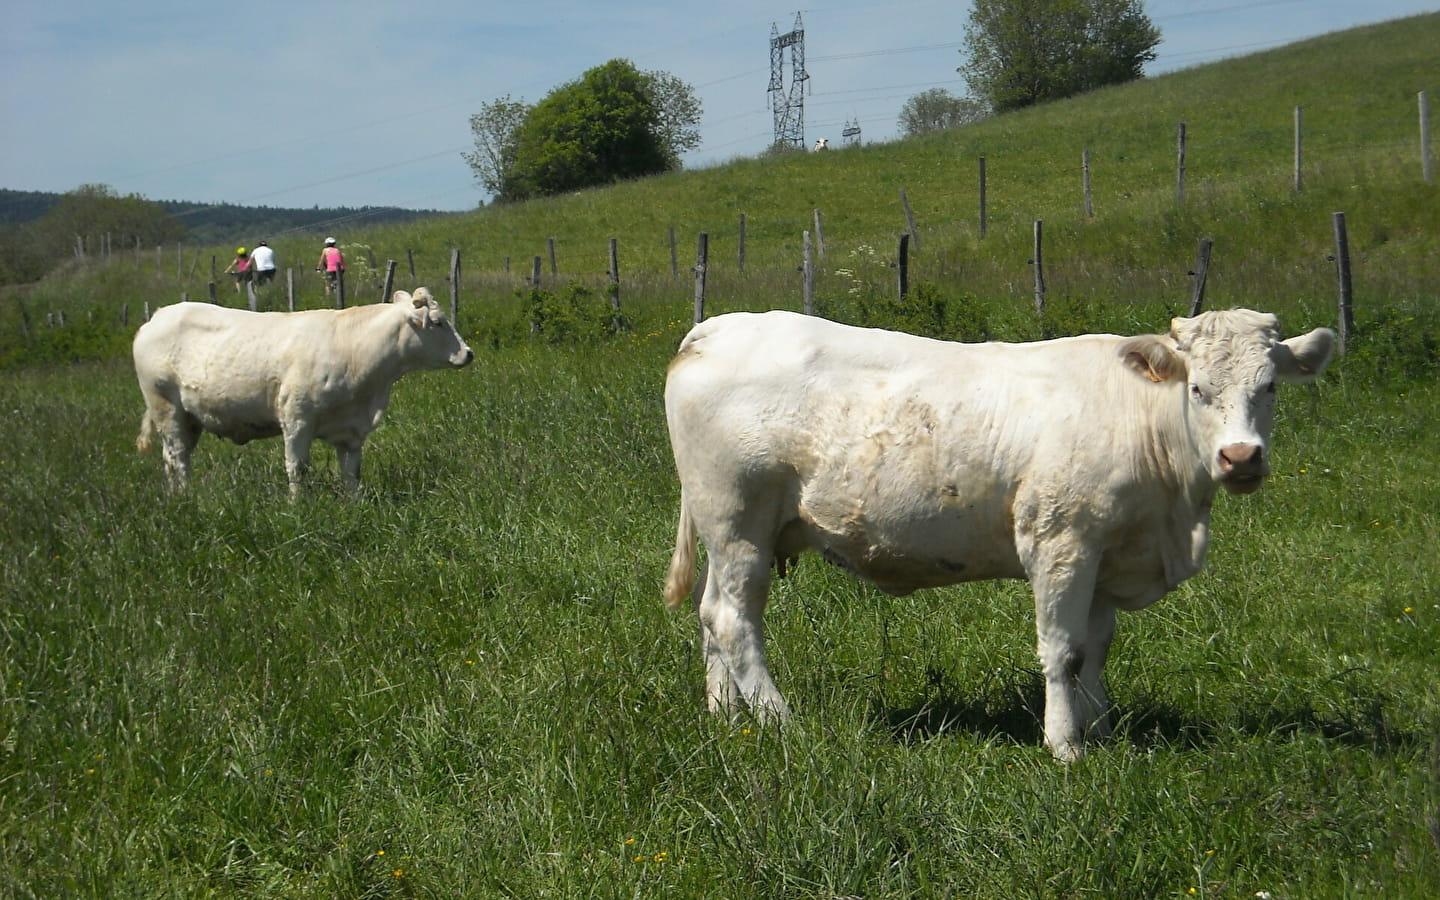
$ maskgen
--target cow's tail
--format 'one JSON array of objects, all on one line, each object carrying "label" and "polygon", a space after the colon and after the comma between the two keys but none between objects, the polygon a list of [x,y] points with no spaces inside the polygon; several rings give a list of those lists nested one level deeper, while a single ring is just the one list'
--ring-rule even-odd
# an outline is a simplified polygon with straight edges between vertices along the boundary
[{"label": "cow's tail", "polygon": [[675,545],[664,585],[664,599],[667,606],[673,609],[680,607],[687,596],[691,595],[696,584],[697,534],[682,488]]},{"label": "cow's tail", "polygon": [[142,418],[140,430],[136,440],[136,448],[139,453],[144,454],[149,453],[152,448],[152,438],[157,430],[148,404]]}]

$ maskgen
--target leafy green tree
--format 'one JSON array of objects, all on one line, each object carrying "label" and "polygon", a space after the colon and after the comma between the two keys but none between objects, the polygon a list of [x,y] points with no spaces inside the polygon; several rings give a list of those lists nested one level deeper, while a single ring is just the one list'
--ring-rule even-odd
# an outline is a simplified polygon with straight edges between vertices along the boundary
[{"label": "leafy green tree", "polygon": [[463,154],[478,182],[501,202],[569,191],[681,168],[681,154],[698,146],[701,105],[689,84],[665,72],[640,72],[629,60],[617,59],[587,71],[581,78],[557,88],[533,107],[507,97],[486,104],[470,119],[477,146],[474,152]]},{"label": "leafy green tree", "polygon": [[697,127],[702,111],[701,103],[688,83],[669,73],[661,71],[643,73],[649,81],[648,92],[658,115],[656,129],[667,159],[667,169],[676,170],[682,168],[681,155],[700,146],[701,138]]},{"label": "leafy green tree", "polygon": [[482,105],[481,112],[471,116],[470,124],[476,147],[474,152],[462,154],[483,188],[493,196],[501,197],[506,194],[505,176],[512,170],[516,158],[518,135],[532,107],[507,95]]},{"label": "leafy green tree", "polygon": [[965,76],[973,94],[987,102],[996,112],[1015,109],[1142,77],[1144,64],[1153,60],[1162,35],[1144,12],[1142,0],[975,0],[965,34],[969,61],[957,70]]},{"label": "leafy green tree", "polygon": [[903,136],[911,137],[974,123],[986,117],[987,109],[984,103],[968,97],[956,97],[944,88],[931,88],[909,98],[902,107],[897,123]]}]

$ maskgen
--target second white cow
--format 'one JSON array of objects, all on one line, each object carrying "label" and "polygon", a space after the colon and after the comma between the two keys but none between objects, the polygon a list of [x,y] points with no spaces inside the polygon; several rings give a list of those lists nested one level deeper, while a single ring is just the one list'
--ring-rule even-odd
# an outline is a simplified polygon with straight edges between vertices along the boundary
[{"label": "second white cow", "polygon": [[363,441],[381,422],[394,382],[410,371],[464,367],[474,355],[426,288],[395,292],[392,302],[335,310],[257,313],[190,301],[162,308],[138,330],[133,345],[135,368],[146,406],[136,447],[147,452],[155,435],[161,440],[167,485],[182,489],[190,478],[192,451],[205,431],[241,444],[257,439],[283,435],[287,473],[292,495],[297,493],[309,464],[311,444],[317,438],[334,446],[345,485],[352,490],[359,485]]},{"label": "second white cow", "polygon": [[[709,704],[718,711],[743,701],[765,718],[789,715],[765,662],[762,621],[771,579],[806,549],[893,594],[986,578],[1027,578],[1033,587],[1038,650],[1045,681],[1044,740],[1057,759],[1074,760],[1087,738],[1107,735],[1109,704],[1101,675],[1119,611],[1145,608],[1202,567],[1216,490],[1250,494],[1267,475],[1276,381],[1311,381],[1332,356],[1334,334],[1325,328],[1282,342],[1276,317],[1243,309],[1174,319],[1168,335],[1089,335],[1028,344],[961,344],[839,324],[786,312],[728,314],[695,325],[669,367],[664,403],[681,489],[679,524],[664,595],[672,607],[692,593],[698,605]],[[709,556],[696,588],[697,537]]]}]

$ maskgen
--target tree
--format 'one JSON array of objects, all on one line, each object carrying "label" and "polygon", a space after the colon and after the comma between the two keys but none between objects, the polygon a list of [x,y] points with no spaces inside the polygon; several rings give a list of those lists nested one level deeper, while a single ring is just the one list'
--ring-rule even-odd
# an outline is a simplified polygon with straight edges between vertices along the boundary
[{"label": "tree", "polygon": [[533,107],[505,97],[483,105],[482,112],[471,117],[471,128],[476,140],[476,151],[463,154],[478,182],[502,202],[568,191],[681,168],[681,154],[698,146],[701,106],[689,84],[665,72],[639,72],[629,60],[617,59],[590,70],[579,79],[558,87]]},{"label": "tree", "polygon": [[909,98],[902,107],[897,123],[903,136],[911,137],[974,123],[986,117],[987,111],[985,104],[972,98],[955,96],[944,88],[932,88]]},{"label": "tree", "polygon": [[667,158],[667,169],[678,170],[682,166],[680,157],[686,152],[698,148],[701,140],[697,126],[701,116],[702,106],[690,85],[677,77],[661,70],[643,73],[649,79],[648,92],[658,115],[656,129]]},{"label": "tree", "polygon": [[1153,60],[1161,35],[1144,13],[1142,0],[975,0],[965,34],[969,61],[958,69],[965,77],[974,95],[989,103],[996,112],[1015,109],[1142,77],[1144,64]]},{"label": "tree", "polygon": [[74,255],[79,244],[96,253],[107,238],[113,247],[128,249],[139,243],[147,247],[178,240],[186,235],[186,226],[167,212],[161,204],[147,200],[136,194],[120,196],[105,184],[85,184],[61,196],[43,216],[8,231],[0,242],[7,263],[0,272],[0,283],[33,281]]},{"label": "tree", "polygon": [[518,134],[530,110],[530,106],[506,96],[483,104],[481,112],[470,117],[470,125],[477,149],[472,153],[462,153],[478,181],[490,195],[498,197],[505,195],[505,177],[514,165]]}]

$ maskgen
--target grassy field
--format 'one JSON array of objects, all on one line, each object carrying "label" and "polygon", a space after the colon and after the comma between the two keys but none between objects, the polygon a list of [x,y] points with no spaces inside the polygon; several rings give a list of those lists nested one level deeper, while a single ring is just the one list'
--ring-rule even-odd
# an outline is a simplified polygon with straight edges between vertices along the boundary
[{"label": "grassy field", "polygon": [[363,497],[337,497],[332,457],[321,454],[320,484],[299,504],[287,503],[279,445],[202,444],[193,493],[162,497],[157,460],[132,452],[139,407],[125,365],[101,364],[4,380],[3,609],[1,892],[21,896],[1126,896],[1422,896],[1440,880],[1440,856],[1425,823],[1440,807],[1435,661],[1440,631],[1435,585],[1440,499],[1433,468],[1440,391],[1431,386],[1379,391],[1336,381],[1283,397],[1274,483],[1254,497],[1221,499],[1209,569],[1149,611],[1125,616],[1109,675],[1122,723],[1115,741],[1066,769],[1039,745],[1040,686],[1026,586],[994,583],[894,599],[853,583],[810,558],[777,590],[770,618],[775,673],[800,713],[783,731],[713,720],[704,711],[693,614],[667,614],[657,592],[672,534],[675,493],[658,401],[662,367],[683,326],[678,322],[600,349],[533,347],[487,352],[470,369],[402,381],[388,423],[371,439]]},{"label": "grassy field", "polygon": [[[1440,889],[1440,481],[1435,474],[1440,435],[1440,201],[1412,158],[1414,90],[1431,90],[1440,14],[1138,84],[918,142],[729,166],[363,237],[382,259],[419,246],[429,285],[452,245],[490,262],[466,270],[465,333],[479,355],[471,368],[405,379],[368,447],[361,496],[341,496],[332,453],[318,448],[315,483],[298,504],[287,501],[280,444],[201,443],[191,492],[164,496],[158,459],[134,453],[141,407],[116,310],[171,300],[176,282],[123,260],[66,273],[3,302],[0,440],[0,897],[1256,897],[1431,897]],[[768,620],[772,670],[798,715],[783,729],[706,714],[694,613],[668,613],[658,597],[678,503],[660,401],[666,363],[690,321],[688,272],[672,280],[664,229],[724,228],[746,210],[753,244],[746,273],[716,262],[713,310],[799,305],[797,235],[825,208],[829,249],[818,301],[826,315],[957,336],[1019,339],[1080,330],[1157,331],[1189,302],[1187,268],[1200,235],[1217,237],[1211,301],[1279,312],[1289,334],[1334,321],[1329,212],[1347,209],[1356,256],[1357,342],[1316,387],[1282,392],[1272,481],[1256,496],[1219,498],[1208,568],[1151,609],[1123,616],[1108,675],[1120,722],[1115,739],[1065,768],[1040,745],[1041,686],[1027,585],[1006,581],[888,598],[810,557],[776,587]],[[595,262],[540,295],[547,329],[530,337],[533,303],[495,261],[542,253],[546,236]],[[901,185],[923,221],[917,297],[902,307],[887,297]],[[1315,183],[1293,195],[1287,176],[1290,107],[1311,89],[1345,117],[1315,111]],[[1078,146],[1094,137],[1135,183],[1107,189],[1095,223],[1078,216]],[[603,285],[604,239],[619,231],[630,330],[608,337],[605,302],[565,284]],[[1047,320],[1031,315],[1026,243],[1036,216],[1056,240]],[[999,208],[983,241],[972,227],[973,191],[954,179],[987,154]],[[1173,207],[1173,126],[1183,116],[1197,136],[1190,201]],[[1248,122],[1262,108],[1280,142],[1269,165]],[[40,309],[68,309],[69,329],[38,328]],[[36,327],[17,338],[22,300]],[[1129,129],[1157,121],[1156,145]],[[1334,76],[1327,94],[1304,74]]]}]

